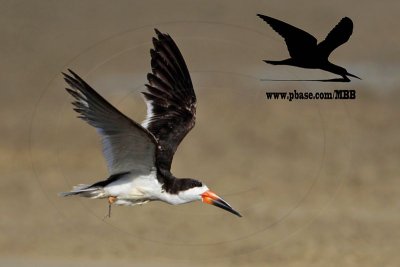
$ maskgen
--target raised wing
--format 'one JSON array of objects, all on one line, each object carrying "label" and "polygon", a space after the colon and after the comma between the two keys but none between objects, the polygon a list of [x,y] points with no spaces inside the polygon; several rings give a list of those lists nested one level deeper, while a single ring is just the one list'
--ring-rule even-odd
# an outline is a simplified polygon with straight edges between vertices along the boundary
[{"label": "raised wing", "polygon": [[189,72],[183,57],[180,52],[178,47],[170,36],[162,33],[155,29],[158,38],[153,38],[154,49],[150,49],[152,73],[148,74],[147,92],[143,92],[146,100],[147,108],[147,115],[146,120],[141,124],[145,127],[155,136],[159,145],[157,156],[157,163],[160,168],[166,170],[170,170],[173,156],[178,146],[189,131],[193,128],[195,123],[196,103],[196,97]]},{"label": "raised wing", "polygon": [[318,45],[318,49],[319,53],[325,57],[328,57],[331,53],[334,50],[341,45],[348,41],[351,35],[352,35],[353,27],[353,23],[351,19],[347,17],[345,17],[341,19],[341,20],[329,33],[325,39],[325,40],[319,43]]},{"label": "raised wing", "polygon": [[156,141],[152,134],[145,129],[139,124],[128,118],[109,103],[74,72],[69,70],[72,76],[64,73],[64,78],[71,88],[65,88],[76,100],[72,104],[76,107],[73,109],[80,114],[78,117],[95,127],[102,138],[103,148],[103,152],[107,162],[109,173],[112,175],[133,171],[145,174],[150,172],[155,165]]},{"label": "raised wing", "polygon": [[315,37],[308,33],[291,25],[284,22],[264,15],[258,14],[258,16],[266,22],[279,34],[283,37],[286,43],[289,53],[292,58],[307,58],[309,53],[314,53],[317,45],[317,40]]}]

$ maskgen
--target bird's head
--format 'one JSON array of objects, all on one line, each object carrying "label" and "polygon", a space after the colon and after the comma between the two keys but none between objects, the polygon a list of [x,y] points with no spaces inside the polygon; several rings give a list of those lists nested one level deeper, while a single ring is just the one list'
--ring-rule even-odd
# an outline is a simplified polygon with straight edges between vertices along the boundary
[{"label": "bird's head", "polygon": [[338,81],[342,81],[349,82],[350,80],[347,76],[353,77],[361,80],[361,78],[355,75],[350,73],[344,68],[328,62],[327,64],[320,68],[322,69],[339,75],[343,77],[343,79],[341,80],[336,80]]},{"label": "bird's head", "polygon": [[187,202],[200,200],[204,203],[213,205],[223,209],[236,215],[242,217],[240,213],[235,210],[224,200],[211,190],[205,185],[201,182],[193,179],[181,179],[186,188],[179,193],[179,197],[186,200]]},{"label": "bird's head", "polygon": [[361,78],[355,75],[348,72],[345,68],[340,67],[336,66],[338,67],[338,72],[336,72],[340,75],[342,75],[345,80],[349,78],[347,76],[353,77],[358,79],[361,80]]}]

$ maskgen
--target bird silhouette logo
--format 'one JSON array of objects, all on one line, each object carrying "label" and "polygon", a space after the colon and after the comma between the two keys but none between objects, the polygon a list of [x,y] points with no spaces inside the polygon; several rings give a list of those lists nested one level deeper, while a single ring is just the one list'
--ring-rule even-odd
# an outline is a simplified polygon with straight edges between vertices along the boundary
[{"label": "bird silhouette logo", "polygon": [[[285,80],[288,81],[310,81],[333,82],[350,82],[348,76],[360,79],[362,79],[357,76],[348,72],[345,68],[331,63],[328,59],[330,55],[335,49],[348,41],[353,31],[353,23],[351,19],[347,17],[342,18],[338,24],[332,29],[324,40],[318,43],[316,38],[310,34],[298,28],[279,20],[265,15],[257,14],[257,16],[264,20],[269,25],[280,35],[284,38],[288,50],[290,55],[290,58],[278,61],[268,60],[264,60],[264,62],[274,65],[289,65],[304,68],[315,69],[319,69],[342,76],[342,78],[319,80]],[[274,80],[277,81],[285,81],[283,80]]]}]

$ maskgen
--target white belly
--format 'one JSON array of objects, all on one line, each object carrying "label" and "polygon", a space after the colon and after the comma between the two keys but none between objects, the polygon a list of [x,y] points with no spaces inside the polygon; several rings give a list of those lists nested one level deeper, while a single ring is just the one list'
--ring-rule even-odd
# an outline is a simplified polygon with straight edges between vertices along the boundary
[{"label": "white belly", "polygon": [[162,186],[158,181],[156,177],[156,172],[154,171],[147,175],[138,175],[133,173],[122,178],[104,187],[104,191],[107,196],[113,196],[117,198],[116,202],[113,204],[120,205],[132,205],[143,204],[149,201],[156,200],[158,199],[157,195],[161,194]]}]

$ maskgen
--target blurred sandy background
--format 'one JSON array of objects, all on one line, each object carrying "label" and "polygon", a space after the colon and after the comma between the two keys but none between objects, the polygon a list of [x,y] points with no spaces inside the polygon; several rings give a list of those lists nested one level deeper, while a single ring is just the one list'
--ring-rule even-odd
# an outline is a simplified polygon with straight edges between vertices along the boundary
[{"label": "blurred sandy background", "polygon": [[[0,189],[0,266],[227,266],[398,266],[400,262],[400,184],[399,61],[400,57],[398,1],[237,1],[30,1],[0,1],[1,100]],[[198,97],[198,123],[181,145],[175,157],[173,171],[179,177],[196,177],[223,196],[245,216],[241,219],[214,207],[196,203],[174,207],[159,202],[137,207],[114,207],[111,220],[102,220],[107,211],[106,201],[56,197],[58,192],[68,190],[75,184],[93,182],[108,176],[95,130],[77,118],[71,107],[60,72],[72,68],[122,111],[139,122],[145,117],[145,106],[140,95],[149,68],[149,51],[154,27],[171,34],[180,48],[189,67]],[[364,79],[346,84],[299,83],[262,83],[261,78],[333,78],[329,73],[266,65],[261,59],[284,59],[288,55],[283,40],[257,17],[255,13],[263,13],[286,21],[308,31],[321,41],[343,16],[351,16],[356,27],[349,42],[336,50],[330,59]],[[331,91],[335,89],[357,89],[357,100],[303,101],[266,101],[265,91]]]}]

